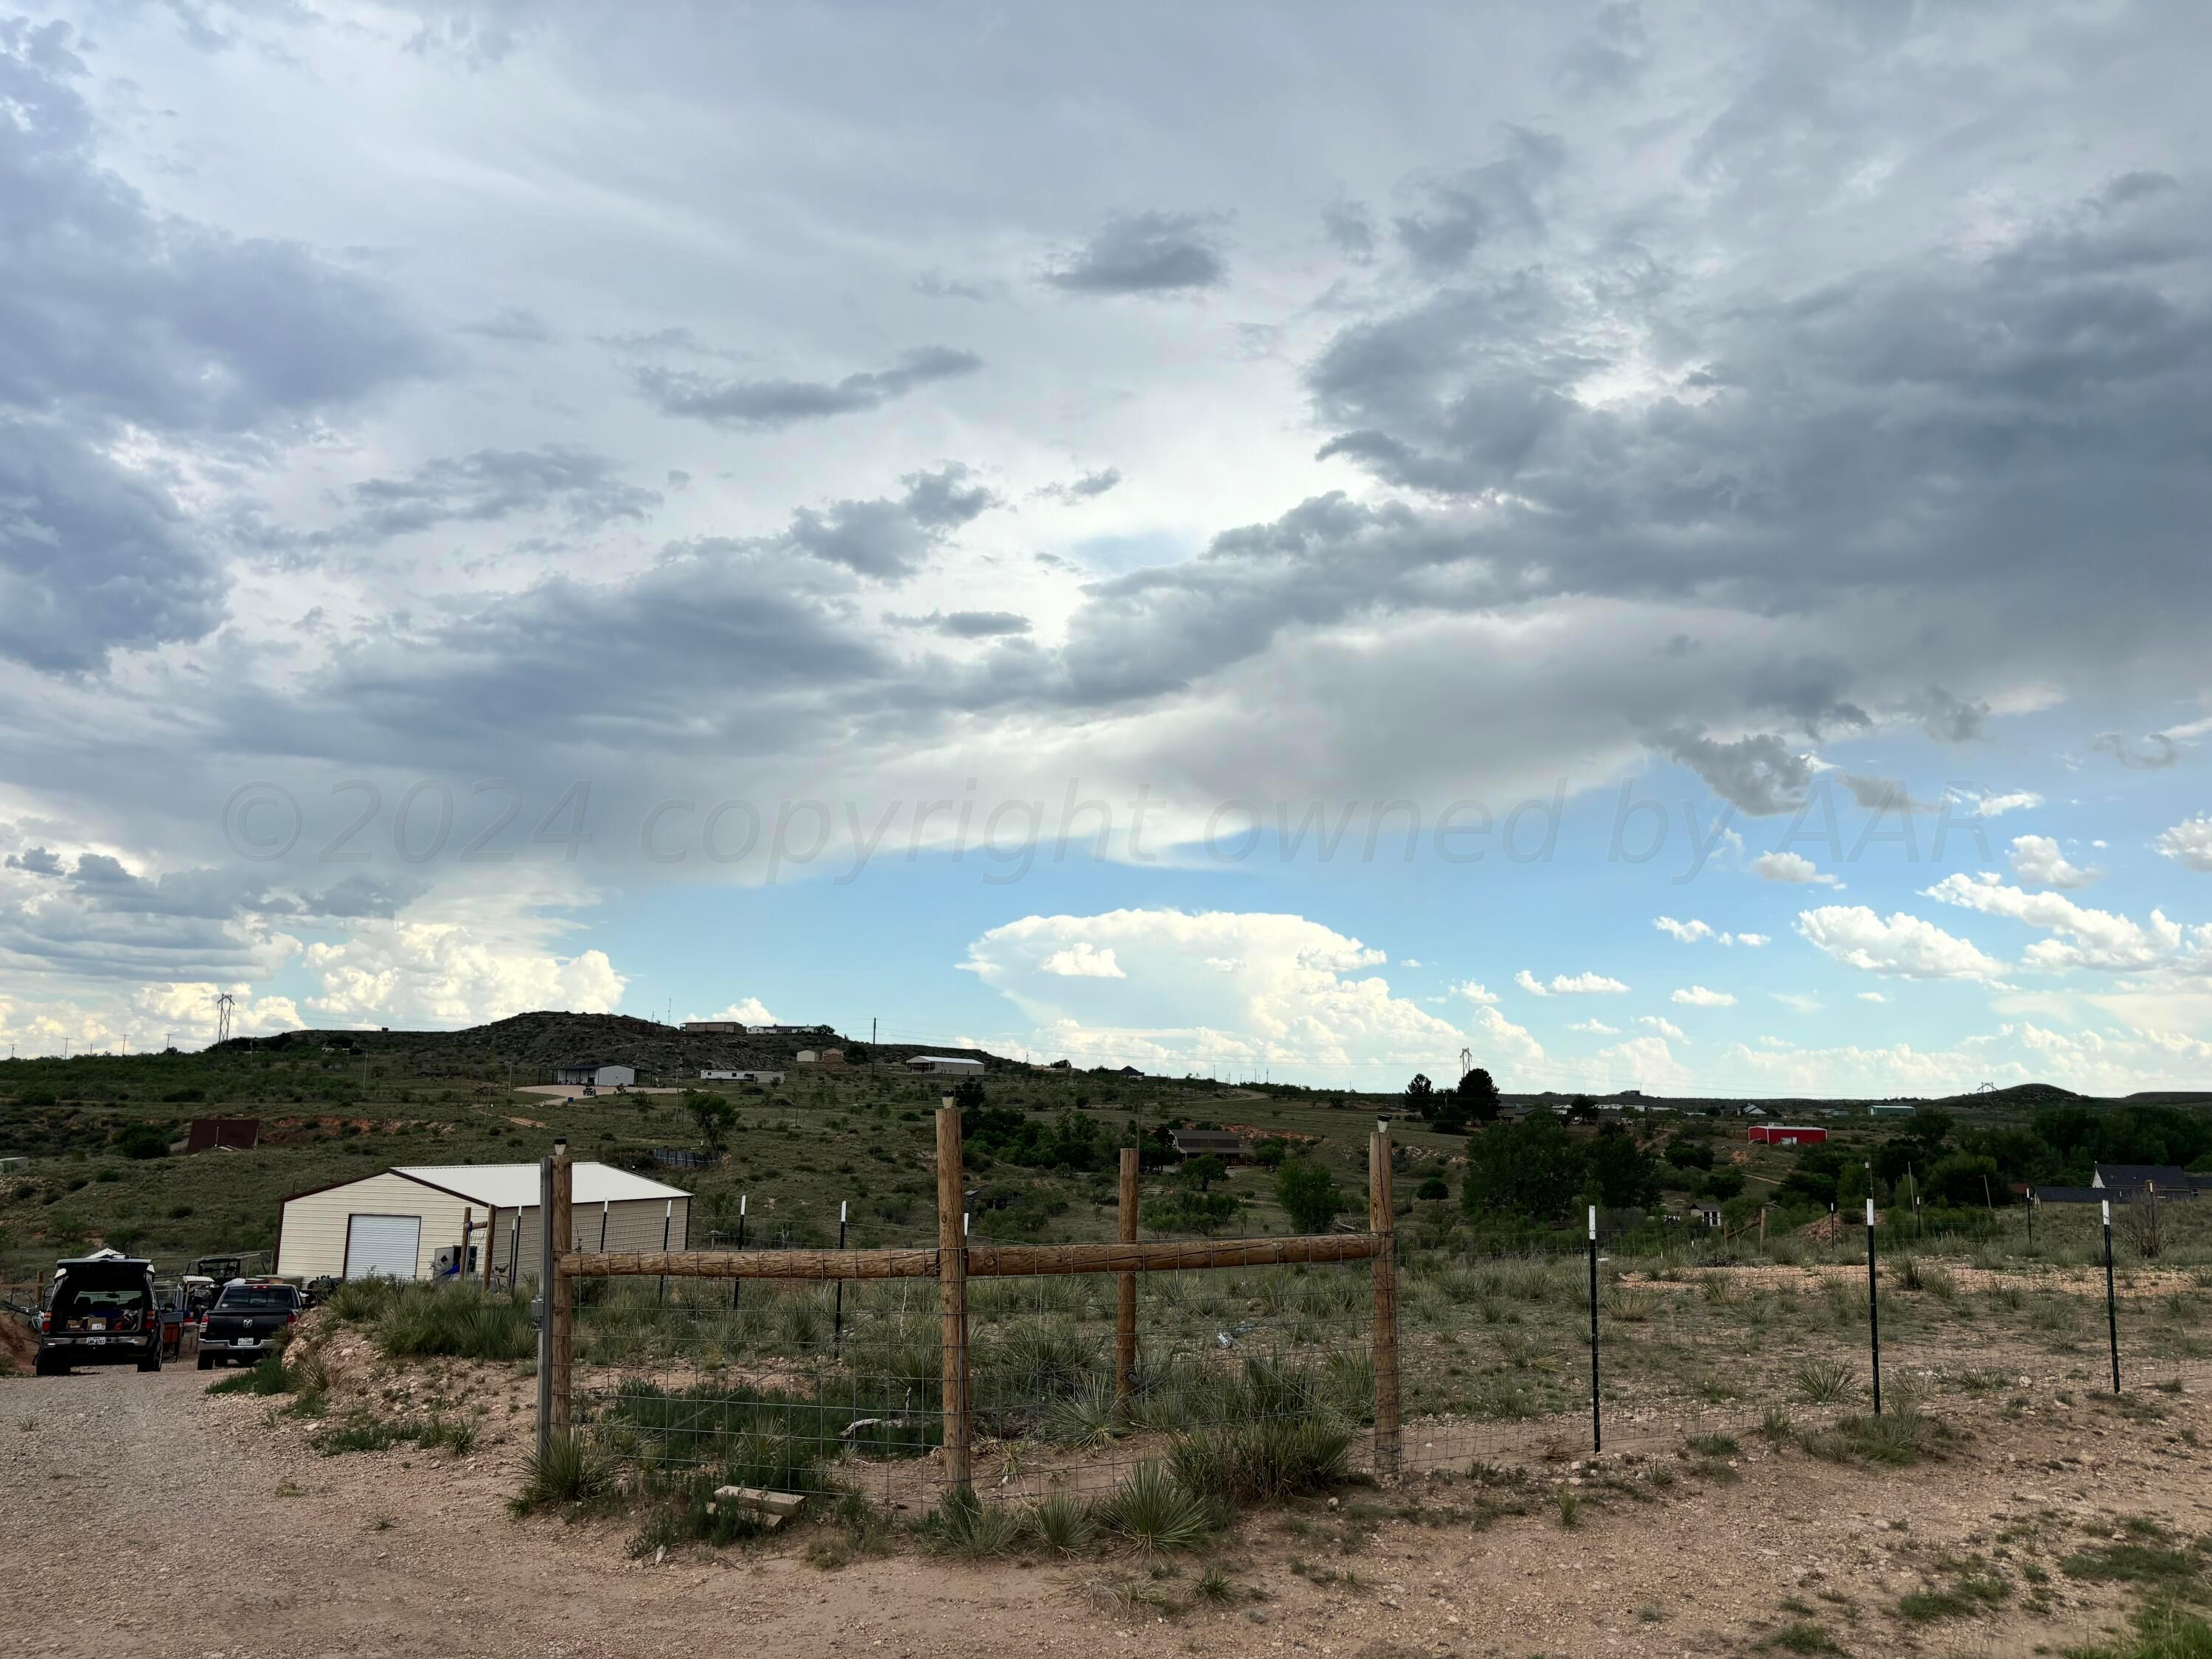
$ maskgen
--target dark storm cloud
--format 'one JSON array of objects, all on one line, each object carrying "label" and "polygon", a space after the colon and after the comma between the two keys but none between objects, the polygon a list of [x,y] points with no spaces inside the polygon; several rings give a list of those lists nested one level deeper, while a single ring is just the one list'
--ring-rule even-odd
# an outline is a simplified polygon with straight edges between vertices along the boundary
[{"label": "dark storm cloud", "polygon": [[1769,816],[1794,810],[1803,803],[1814,773],[1808,757],[1792,750],[1779,736],[1757,733],[1733,741],[1717,741],[1694,731],[1675,728],[1657,735],[1654,745],[1696,772],[1716,794],[1753,816]]},{"label": "dark storm cloud", "polygon": [[2180,757],[2175,742],[2163,733],[2151,733],[2135,740],[2120,732],[2112,732],[2098,735],[2090,745],[2093,752],[2109,754],[2124,769],[2141,770],[2161,769],[2172,766]]},{"label": "dark storm cloud", "polygon": [[1364,204],[1346,201],[1333,204],[1324,209],[1322,216],[1324,232],[1338,249],[1352,259],[1364,263],[1372,258],[1376,245],[1376,231],[1371,213]]},{"label": "dark storm cloud", "polygon": [[1540,236],[1546,226],[1540,196],[1565,165],[1565,148],[1557,137],[1517,128],[1510,130],[1505,155],[1495,161],[1452,174],[1426,180],[1417,188],[1426,205],[1395,220],[1397,239],[1417,265],[1434,275],[1459,268],[1487,241],[1498,235]]},{"label": "dark storm cloud", "polygon": [[695,372],[647,366],[632,371],[637,390],[664,413],[741,429],[773,430],[806,422],[878,409],[922,386],[975,373],[982,367],[982,360],[971,352],[930,345],[908,353],[891,368],[850,374],[834,383],[775,380],[717,380]]},{"label": "dark storm cloud", "polygon": [[628,483],[619,476],[617,464],[605,456],[566,446],[546,446],[532,451],[483,450],[427,462],[405,477],[365,480],[348,492],[353,514],[335,534],[338,538],[380,541],[452,522],[485,524],[525,514],[558,511],[580,530],[596,530],[617,520],[641,521],[663,501],[659,493]]},{"label": "dark storm cloud", "polygon": [[1122,482],[1122,475],[1118,468],[1109,467],[1101,471],[1086,474],[1071,482],[1042,486],[1033,493],[1039,497],[1056,499],[1070,505],[1095,499],[1109,492]]},{"label": "dark storm cloud", "polygon": [[88,74],[67,25],[0,21],[0,653],[44,670],[94,671],[115,650],[201,638],[223,618],[223,584],[217,561],[149,471],[121,469],[104,453],[127,426],[185,445],[279,437],[289,424],[434,368],[433,348],[380,288],[288,241],[240,239],[155,212],[137,192],[98,162],[94,114],[73,83]]},{"label": "dark storm cloud", "polygon": [[464,331],[504,343],[521,344],[549,343],[554,337],[549,325],[534,313],[524,307],[506,307],[489,318],[465,325]]},{"label": "dark storm cloud", "polygon": [[4,861],[4,867],[41,876],[60,876],[64,872],[64,866],[58,856],[42,846],[26,849],[22,854],[9,854]]},{"label": "dark storm cloud", "polygon": [[142,476],[117,465],[58,421],[0,418],[0,655],[50,672],[82,672],[100,668],[112,650],[198,639],[217,626],[224,617],[224,586],[216,562],[164,491]]},{"label": "dark storm cloud", "polygon": [[948,613],[934,611],[926,616],[902,616],[886,613],[884,620],[895,626],[935,631],[949,637],[965,639],[991,638],[1024,635],[1031,630],[1030,620],[1020,614],[1003,611],[963,611]]},{"label": "dark storm cloud", "polygon": [[1962,744],[1981,738],[1990,706],[1984,701],[1960,698],[1939,685],[1930,685],[1919,696],[1907,700],[1906,708],[1918,720],[1928,735],[1940,742]]},{"label": "dark storm cloud", "polygon": [[1111,219],[1089,242],[1044,276],[1046,282],[1067,292],[1092,295],[1170,294],[1215,287],[1227,280],[1227,268],[1213,239],[1218,220],[1212,216],[1147,211]]}]

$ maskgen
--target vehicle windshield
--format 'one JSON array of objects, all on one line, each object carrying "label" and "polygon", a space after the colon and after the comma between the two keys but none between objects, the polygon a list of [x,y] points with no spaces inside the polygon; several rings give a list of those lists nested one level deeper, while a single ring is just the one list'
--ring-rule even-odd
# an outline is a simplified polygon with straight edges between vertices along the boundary
[{"label": "vehicle windshield", "polygon": [[235,1286],[225,1288],[216,1305],[217,1310],[235,1312],[269,1311],[274,1310],[290,1311],[295,1306],[295,1293],[289,1286]]}]

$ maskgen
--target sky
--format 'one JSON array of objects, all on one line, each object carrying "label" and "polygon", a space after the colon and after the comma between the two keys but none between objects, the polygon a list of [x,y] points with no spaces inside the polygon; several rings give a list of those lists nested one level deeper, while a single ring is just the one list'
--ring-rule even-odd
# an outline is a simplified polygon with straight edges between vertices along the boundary
[{"label": "sky", "polygon": [[1710,0],[1678,5],[884,5],[125,3],[8,15],[0,0],[0,1040],[19,1054],[204,1046],[229,993],[236,1029],[460,1026],[537,1008],[832,1023],[848,1034],[1161,1071],[1387,1089],[1484,1065],[1505,1088],[1887,1096],[2041,1080],[2095,1093],[2212,1086],[2212,558],[2210,35],[2190,7],[2109,0]]}]

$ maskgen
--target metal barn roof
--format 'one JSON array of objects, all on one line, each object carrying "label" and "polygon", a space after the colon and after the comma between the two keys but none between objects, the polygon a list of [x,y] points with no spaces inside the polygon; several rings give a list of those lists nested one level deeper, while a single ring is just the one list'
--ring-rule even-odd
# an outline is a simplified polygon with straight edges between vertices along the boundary
[{"label": "metal barn roof", "polygon": [[[463,1199],[501,1210],[534,1207],[539,1200],[539,1170],[537,1163],[507,1164],[394,1167],[390,1172],[450,1193]],[[689,1198],[690,1193],[598,1162],[577,1161],[572,1165],[574,1204],[581,1205],[630,1200]]]}]

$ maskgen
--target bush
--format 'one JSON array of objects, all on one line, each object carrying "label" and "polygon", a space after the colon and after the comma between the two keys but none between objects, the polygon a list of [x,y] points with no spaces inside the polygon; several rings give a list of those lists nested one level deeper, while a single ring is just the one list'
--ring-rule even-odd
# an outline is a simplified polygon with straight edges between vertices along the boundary
[{"label": "bush", "polygon": [[1321,1164],[1303,1158],[1285,1162],[1279,1170],[1275,1184],[1276,1198],[1298,1233],[1315,1234],[1325,1231],[1345,1205],[1332,1174]]},{"label": "bush", "polygon": [[970,1488],[963,1485],[946,1493],[927,1524],[925,1532],[934,1546],[946,1553],[976,1559],[1004,1554],[1020,1539],[1024,1530],[1024,1518],[1004,1503],[984,1504]]},{"label": "bush", "polygon": [[457,1284],[406,1285],[394,1289],[375,1321],[375,1339],[380,1350],[389,1358],[443,1356],[509,1362],[531,1358],[537,1351],[538,1334],[530,1317],[527,1297],[521,1292],[489,1292],[471,1281]]}]

